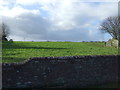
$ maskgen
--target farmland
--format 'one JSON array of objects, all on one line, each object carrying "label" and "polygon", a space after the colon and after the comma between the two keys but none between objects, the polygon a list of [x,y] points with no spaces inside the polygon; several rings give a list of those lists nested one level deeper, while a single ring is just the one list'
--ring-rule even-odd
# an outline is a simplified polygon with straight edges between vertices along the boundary
[{"label": "farmland", "polygon": [[3,42],[2,45],[2,62],[21,62],[29,58],[36,57],[46,57],[51,56],[49,57],[54,56],[72,56],[89,55],[117,55],[118,53],[118,49],[114,47],[105,47],[104,42],[38,42],[22,41],[14,41],[13,43],[11,42]]}]

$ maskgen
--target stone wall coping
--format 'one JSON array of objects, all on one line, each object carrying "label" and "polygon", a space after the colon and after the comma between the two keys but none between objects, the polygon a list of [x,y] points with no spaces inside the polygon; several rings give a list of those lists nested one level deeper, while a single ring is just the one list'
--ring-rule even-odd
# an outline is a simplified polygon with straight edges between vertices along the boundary
[{"label": "stone wall coping", "polygon": [[33,57],[26,60],[22,62],[18,62],[8,63],[2,63],[2,66],[12,66],[16,65],[14,66],[18,65],[17,66],[26,64],[27,63],[33,60],[69,60],[78,59],[89,58],[93,58],[98,57],[96,58],[105,57],[116,57],[114,56],[120,57],[120,55],[87,55],[85,56],[66,56],[52,57]]}]

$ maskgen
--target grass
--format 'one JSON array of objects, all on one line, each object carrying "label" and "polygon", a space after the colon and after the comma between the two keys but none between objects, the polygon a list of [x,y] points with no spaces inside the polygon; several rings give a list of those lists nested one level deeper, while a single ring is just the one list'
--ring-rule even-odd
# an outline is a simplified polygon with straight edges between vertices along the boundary
[{"label": "grass", "polygon": [[27,42],[17,41],[12,42],[14,43],[7,42],[3,42],[2,45],[2,62],[21,62],[29,58],[34,57],[40,57],[57,56],[71,56],[88,55],[117,55],[118,53],[118,49],[114,47],[105,47],[103,42],[31,42],[25,41]]}]

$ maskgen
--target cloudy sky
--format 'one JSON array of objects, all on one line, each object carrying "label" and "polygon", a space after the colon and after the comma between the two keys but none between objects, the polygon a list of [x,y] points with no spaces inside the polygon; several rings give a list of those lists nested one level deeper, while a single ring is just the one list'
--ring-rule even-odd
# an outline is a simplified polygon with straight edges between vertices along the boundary
[{"label": "cloudy sky", "polygon": [[70,0],[0,0],[0,20],[7,23],[7,24],[10,28],[10,34],[9,38],[11,38],[14,40],[62,40],[82,41],[100,41],[107,40],[112,37],[108,34],[104,34],[100,32],[99,27],[100,23],[106,18],[110,16],[116,16],[118,13],[118,0]]}]

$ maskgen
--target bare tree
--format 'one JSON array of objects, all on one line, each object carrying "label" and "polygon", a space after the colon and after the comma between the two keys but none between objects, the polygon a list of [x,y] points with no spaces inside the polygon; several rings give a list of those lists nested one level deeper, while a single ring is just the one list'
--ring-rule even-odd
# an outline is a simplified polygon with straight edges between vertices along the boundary
[{"label": "bare tree", "polygon": [[8,24],[2,23],[0,25],[0,39],[5,41],[9,41],[7,39],[9,35],[9,27],[6,25]]},{"label": "bare tree", "polygon": [[114,17],[116,16],[112,17],[109,17],[102,22],[100,26],[100,30],[102,30],[104,32],[108,33],[115,39],[119,40],[119,36],[120,32],[119,34],[120,30],[119,32],[120,28],[120,17],[118,16]]}]

